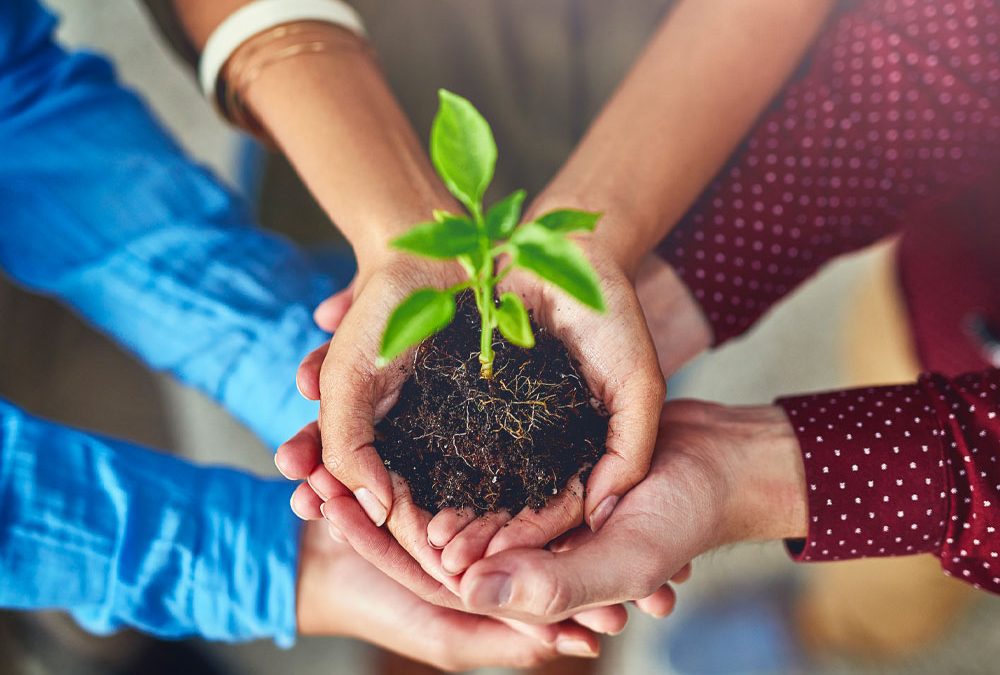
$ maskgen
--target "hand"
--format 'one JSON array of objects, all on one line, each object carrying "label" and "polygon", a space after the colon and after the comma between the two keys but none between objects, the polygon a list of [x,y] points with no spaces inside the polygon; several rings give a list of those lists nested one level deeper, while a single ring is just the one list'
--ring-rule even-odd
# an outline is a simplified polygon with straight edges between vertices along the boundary
[{"label": "hand", "polygon": [[[711,331],[697,304],[679,278],[668,265],[655,256],[649,256],[638,268],[637,295],[654,341],[661,369],[668,376],[692,357],[705,349],[711,343]],[[287,478],[305,480],[319,462],[319,453],[308,443],[288,443],[280,448],[276,460]],[[447,558],[455,569],[467,567],[497,524],[488,522],[470,531],[456,546],[446,547]],[[353,284],[320,305],[315,312],[315,320],[322,329],[334,332],[353,301]],[[446,546],[457,531],[467,526],[471,517],[448,509],[430,523],[429,540],[439,546]],[[326,351],[322,348],[305,359],[298,372],[298,387],[308,399],[319,398],[319,372]],[[517,527],[501,529],[497,539],[486,547],[490,554],[520,542],[516,532],[524,528],[533,529],[537,519],[530,511],[514,523]],[[306,518],[320,518],[318,510],[309,511],[304,504],[298,513]],[[571,520],[573,504],[555,506]],[[579,487],[566,493],[556,501],[573,501],[573,492],[580,493]],[[545,531],[558,529],[559,521]]]},{"label": "hand", "polygon": [[[645,475],[656,432],[656,418],[664,397],[664,381],[656,362],[655,350],[631,283],[618,266],[593,249],[585,238],[579,241],[599,273],[609,312],[597,315],[531,275],[516,271],[505,279],[500,289],[519,293],[538,320],[568,344],[596,396],[603,400],[611,413],[607,453],[593,470],[584,499],[582,486],[570,487],[539,513],[527,508],[505,528],[506,517],[495,514],[471,524],[472,518],[449,508],[427,523],[426,515],[417,514],[408,499],[404,484],[400,480],[397,500],[404,510],[390,527],[411,554],[439,579],[459,573],[485,553],[521,546],[540,546],[580,523],[586,513],[588,526],[596,530],[610,514],[620,496]],[[309,459],[290,455],[298,443],[291,443],[280,449],[277,460],[286,476],[297,479],[310,475]],[[343,315],[355,292],[349,291],[331,299],[317,310],[317,318],[325,318],[327,330]],[[298,376],[300,391],[314,397],[319,388],[315,386],[317,366],[324,357],[321,350],[304,361]],[[348,322],[357,307],[347,310],[345,321],[333,343],[344,337]],[[323,362],[331,363],[332,349]]]},{"label": "hand", "polygon": [[564,631],[547,642],[516,630],[502,621],[437,606],[423,600],[379,571],[345,544],[335,542],[328,535],[322,521],[306,524],[301,545],[297,616],[300,633],[308,635],[341,635],[360,639],[445,670],[464,670],[488,666],[527,668],[545,662],[559,654],[597,656],[597,640],[585,633]]},{"label": "hand", "polygon": [[523,620],[549,622],[580,611],[643,597],[662,585],[701,552],[741,540],[761,540],[805,536],[807,529],[807,507],[804,469],[794,431],[780,408],[770,406],[731,408],[693,401],[668,402],[660,419],[660,434],[649,475],[624,498],[599,533],[581,532],[567,550],[510,550],[474,563],[463,576],[459,589],[468,610]]},{"label": "hand", "polygon": [[[423,600],[445,608],[462,609],[461,601],[452,589],[457,588],[457,579],[449,579],[451,584],[447,585],[430,576],[412,556],[384,529],[374,525],[348,489],[330,474],[322,464],[317,462],[307,482],[301,484],[293,494],[291,501],[292,510],[305,520],[327,519],[331,538],[340,543],[347,542],[363,558]],[[536,627],[509,620],[509,625],[538,639],[555,644],[560,653],[578,656],[593,656],[599,646],[591,633],[619,634],[627,624],[628,615],[623,606],[615,605],[578,613],[571,622]],[[672,608],[672,592],[667,586],[637,605],[655,616],[665,616]],[[310,446],[314,457],[320,454],[318,426],[312,422],[288,443],[299,446],[296,453]]]},{"label": "hand", "polygon": [[584,489],[578,482],[555,497],[540,512],[527,507],[509,521],[498,513],[473,522],[470,514],[448,509],[441,511],[429,523],[428,537],[433,546],[442,547],[441,557],[444,567],[453,574],[461,573],[476,560],[509,548],[540,547],[583,522],[597,532],[614,510],[619,499],[646,475],[656,436],[657,421],[665,395],[665,382],[657,362],[656,352],[632,283],[623,270],[586,236],[576,240],[598,273],[607,308],[606,313],[597,314],[533,275],[516,270],[504,279],[498,290],[516,292],[534,314],[535,321],[549,329],[566,344],[594,395],[604,403],[610,414],[606,453],[594,467]]}]

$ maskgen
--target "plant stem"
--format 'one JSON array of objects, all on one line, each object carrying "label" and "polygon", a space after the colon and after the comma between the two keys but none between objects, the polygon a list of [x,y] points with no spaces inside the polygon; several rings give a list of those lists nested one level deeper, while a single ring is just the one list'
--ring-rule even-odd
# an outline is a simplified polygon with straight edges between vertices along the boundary
[{"label": "plant stem", "polygon": [[479,359],[481,366],[481,377],[488,380],[493,378],[493,369],[494,355],[492,343],[495,320],[494,283],[495,285],[493,259],[490,249],[490,243],[481,209],[477,207],[472,209],[472,214],[480,234],[480,248],[482,259],[482,265],[476,278],[473,283],[478,307],[481,317],[481,334]]}]

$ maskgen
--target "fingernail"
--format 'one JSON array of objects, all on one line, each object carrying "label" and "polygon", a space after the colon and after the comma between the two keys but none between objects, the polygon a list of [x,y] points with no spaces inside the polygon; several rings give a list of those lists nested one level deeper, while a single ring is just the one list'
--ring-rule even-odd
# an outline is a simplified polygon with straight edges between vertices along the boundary
[{"label": "fingernail", "polygon": [[591,648],[589,644],[581,640],[566,638],[559,638],[556,642],[556,651],[565,656],[592,658],[597,656],[596,652]]},{"label": "fingernail", "polygon": [[431,539],[429,535],[428,534],[427,541],[428,545],[432,548],[436,550],[443,550],[445,546],[440,546],[434,543]]},{"label": "fingernail", "polygon": [[325,509],[326,505],[325,503],[321,503],[319,509],[322,515],[327,522],[329,534],[330,534],[331,538],[340,543],[345,543],[346,540],[341,530],[337,527],[326,513]]},{"label": "fingernail", "polygon": [[294,492],[289,501],[290,508],[293,513],[297,517],[302,520],[308,520],[305,518],[296,511],[294,501]]},{"label": "fingernail", "polygon": [[274,462],[275,466],[278,471],[283,477],[287,478],[287,476],[279,463],[279,459],[280,455],[276,452],[274,455]]},{"label": "fingernail", "polygon": [[476,607],[503,607],[509,603],[512,591],[512,580],[508,574],[500,573],[485,575],[475,586],[470,595],[470,602]]},{"label": "fingernail", "polygon": [[330,537],[335,541],[339,543],[345,543],[345,539],[341,531],[331,522],[327,520],[328,529]]},{"label": "fingernail", "polygon": [[356,498],[368,516],[377,527],[381,527],[385,522],[387,518],[387,510],[369,489],[365,488],[360,488],[354,492]]},{"label": "fingernail", "polygon": [[318,482],[313,480],[311,476],[307,478],[307,482],[312,489],[316,494],[323,502],[328,501],[330,497],[318,486]]},{"label": "fingernail", "polygon": [[600,530],[611,515],[619,500],[617,496],[612,495],[605,498],[593,511],[590,518],[590,527],[593,532]]}]

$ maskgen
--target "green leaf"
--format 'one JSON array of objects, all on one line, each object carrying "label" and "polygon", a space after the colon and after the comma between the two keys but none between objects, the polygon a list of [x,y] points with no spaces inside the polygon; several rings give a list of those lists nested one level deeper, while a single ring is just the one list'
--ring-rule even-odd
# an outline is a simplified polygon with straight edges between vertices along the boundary
[{"label": "green leaf", "polygon": [[497,326],[503,336],[511,343],[521,347],[530,348],[534,347],[535,341],[527,311],[519,296],[509,291],[502,294],[500,304],[496,312]]},{"label": "green leaf", "polygon": [[522,204],[526,196],[525,190],[517,190],[492,206],[489,210],[485,218],[487,233],[492,241],[508,239],[520,220]]},{"label": "green leaf", "polygon": [[546,213],[535,220],[546,229],[559,233],[566,233],[579,230],[592,231],[602,214],[572,209],[559,209]]},{"label": "green leaf", "polygon": [[390,242],[391,246],[397,249],[435,259],[451,259],[463,254],[470,254],[479,250],[479,235],[476,225],[468,218],[444,213],[441,221],[432,221],[419,224]]},{"label": "green leaf", "polygon": [[493,135],[488,123],[468,100],[444,89],[439,89],[440,105],[432,126],[430,145],[431,159],[438,173],[451,193],[473,212],[480,210],[483,195],[492,180],[497,156],[497,150]]},{"label": "green leaf", "polygon": [[424,288],[416,291],[400,303],[389,317],[383,336],[379,354],[378,365],[383,366],[411,347],[443,329],[453,320],[456,310],[455,299],[451,293],[431,288]]},{"label": "green leaf", "polygon": [[532,222],[516,229],[511,239],[512,259],[514,264],[535,274],[558,287],[588,307],[603,312],[605,307],[597,274],[579,248],[562,236],[537,223]]}]

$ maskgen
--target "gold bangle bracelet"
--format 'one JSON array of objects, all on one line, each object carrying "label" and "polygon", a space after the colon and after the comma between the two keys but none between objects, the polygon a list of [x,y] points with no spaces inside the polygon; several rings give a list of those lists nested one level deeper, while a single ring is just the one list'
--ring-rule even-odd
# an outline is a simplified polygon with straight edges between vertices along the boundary
[{"label": "gold bangle bracelet", "polygon": [[224,118],[235,126],[248,132],[264,143],[272,147],[274,143],[264,126],[247,106],[244,99],[244,92],[270,65],[302,55],[328,53],[342,49],[359,49],[371,52],[367,42],[361,41],[353,34],[337,29],[330,31],[330,25],[322,22],[300,22],[276,26],[253,37],[236,51],[222,70],[217,90],[217,104]]}]

